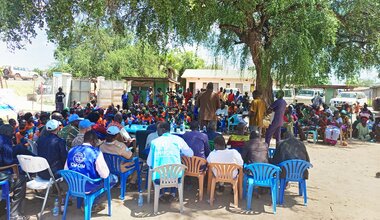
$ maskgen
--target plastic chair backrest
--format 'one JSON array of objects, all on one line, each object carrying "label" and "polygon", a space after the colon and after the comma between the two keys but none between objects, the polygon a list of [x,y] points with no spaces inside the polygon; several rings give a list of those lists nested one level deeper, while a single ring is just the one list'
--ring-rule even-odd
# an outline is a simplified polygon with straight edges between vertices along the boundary
[{"label": "plastic chair backrest", "polygon": [[165,165],[154,168],[153,172],[157,172],[160,178],[160,186],[163,187],[174,187],[178,185],[178,179],[182,177],[184,172],[187,167],[185,165],[181,164],[167,164],[169,165]]},{"label": "plastic chair backrest", "polygon": [[[121,170],[121,165],[128,162],[134,162],[132,160],[128,160],[118,155],[103,153],[104,158],[106,162],[111,173],[115,174],[119,174],[123,173]],[[135,168],[135,164],[133,163],[133,165],[127,166],[126,167],[127,170]]]},{"label": "plastic chair backrest", "polygon": [[235,114],[231,116],[228,120],[229,122],[232,121],[233,118],[233,121],[231,125],[238,125],[240,121],[239,116],[238,114]]},{"label": "plastic chair backrest", "polygon": [[254,182],[259,185],[271,185],[273,179],[275,178],[279,178],[279,173],[281,170],[279,167],[271,164],[265,163],[253,163],[246,166],[245,167],[246,170],[250,172],[250,173],[253,177]]},{"label": "plastic chair backrest", "polygon": [[77,195],[84,195],[86,192],[86,183],[94,183],[99,182],[103,179],[92,179],[80,173],[74,171],[68,170],[62,170],[58,172],[65,180],[67,182],[69,189],[69,190],[74,196]]},{"label": "plastic chair backrest", "polygon": [[302,160],[294,159],[296,160],[288,160],[281,162],[278,166],[285,169],[286,173],[286,179],[292,181],[297,181],[303,179],[303,175],[305,170],[312,167],[312,164],[306,161]]},{"label": "plastic chair backrest", "polygon": [[47,169],[51,172],[50,167],[46,159],[41,157],[36,156],[22,155],[18,155],[17,157],[22,170],[28,173],[35,173],[43,171]]},{"label": "plastic chair backrest", "polygon": [[207,161],[203,158],[195,156],[191,157],[182,156],[181,159],[182,163],[187,167],[186,173],[192,174],[194,175],[198,174],[203,173],[202,169],[207,163]]},{"label": "plastic chair backrest", "polygon": [[234,180],[234,171],[236,170],[240,170],[242,167],[240,165],[234,164],[214,163],[210,163],[209,166],[209,170],[210,168],[213,172],[214,176],[218,179],[222,181],[230,181]]}]

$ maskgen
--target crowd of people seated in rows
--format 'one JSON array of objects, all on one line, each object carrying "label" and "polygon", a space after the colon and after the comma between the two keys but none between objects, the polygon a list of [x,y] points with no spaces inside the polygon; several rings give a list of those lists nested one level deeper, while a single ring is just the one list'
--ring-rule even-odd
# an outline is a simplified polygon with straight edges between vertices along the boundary
[{"label": "crowd of people seated in rows", "polygon": [[[151,88],[147,94],[147,103],[142,102],[138,93],[134,92],[132,105],[125,101],[126,97],[122,95],[123,107],[111,105],[106,109],[97,106],[95,100],[83,107],[76,101],[71,107],[50,113],[41,112],[34,115],[28,112],[24,114],[20,113],[18,119],[10,119],[8,123],[0,126],[0,143],[1,157],[0,166],[17,163],[17,155],[35,155],[45,158],[54,174],[63,169],[70,169],[81,173],[93,178],[107,178],[110,174],[102,153],[108,153],[121,156],[130,160],[134,155],[131,149],[135,140],[126,130],[126,125],[137,124],[147,124],[147,130],[156,131],[149,135],[146,142],[147,164],[152,167],[174,163],[181,163],[181,155],[202,157],[213,163],[234,163],[239,164],[257,162],[270,162],[276,164],[287,159],[296,159],[309,160],[304,144],[295,138],[293,134],[299,135],[301,140],[305,139],[308,130],[317,130],[325,141],[332,144],[337,140],[331,134],[335,127],[340,127],[339,131],[348,132],[350,127],[349,123],[347,109],[332,112],[326,105],[311,106],[299,105],[291,105],[286,107],[286,103],[282,98],[284,94],[280,92],[276,95],[277,100],[269,106],[260,98],[261,94],[257,90],[253,94],[252,102],[247,93],[243,95],[231,92],[227,95],[222,87],[218,93],[213,92],[212,84],[208,84],[207,89],[198,93],[193,97],[189,89],[185,93],[168,90],[169,99],[168,103],[164,103],[163,93],[159,90],[154,101]],[[373,133],[367,132],[369,121],[374,120],[365,105],[359,116],[359,122],[353,127],[357,129],[358,139],[368,140],[379,137],[379,121],[372,124]],[[227,117],[248,111],[249,126],[242,120],[236,125],[235,130],[226,143],[224,137],[217,130],[223,132],[223,125]],[[14,194],[12,215],[16,220],[25,218],[19,213],[18,203],[25,197],[25,178],[19,178],[18,183],[12,186],[12,190],[20,190],[24,193]],[[181,137],[170,132],[172,123],[179,125],[184,123],[191,129],[185,133]],[[276,139],[276,152],[272,160],[268,160],[268,148],[273,134]],[[274,120],[265,132],[263,120],[270,112],[274,112]],[[218,120],[213,120],[202,118],[203,114],[199,115],[199,111],[209,111],[213,118],[219,116]],[[136,189],[137,176],[132,176],[127,184]],[[38,173],[41,178],[49,178],[48,172]],[[213,102],[213,106],[208,106],[207,98]],[[265,133],[265,143],[260,139]],[[298,151],[288,150],[294,146]],[[211,149],[211,140],[215,150]],[[94,211],[101,210],[100,205]],[[118,180],[113,176],[113,183]],[[297,156],[291,153],[297,151]],[[218,188],[222,192],[222,185]]]}]

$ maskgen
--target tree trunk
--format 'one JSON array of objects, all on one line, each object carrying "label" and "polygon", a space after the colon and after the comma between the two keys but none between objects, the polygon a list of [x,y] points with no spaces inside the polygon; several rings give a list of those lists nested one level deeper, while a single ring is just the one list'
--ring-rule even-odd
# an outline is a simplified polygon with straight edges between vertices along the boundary
[{"label": "tree trunk", "polygon": [[265,58],[260,43],[255,43],[251,45],[249,45],[252,59],[255,66],[256,74],[256,83],[255,81],[256,88],[260,93],[261,91],[262,96],[261,96],[268,106],[272,103],[274,99],[273,94],[273,82],[272,78],[270,74],[270,63],[269,58]]}]

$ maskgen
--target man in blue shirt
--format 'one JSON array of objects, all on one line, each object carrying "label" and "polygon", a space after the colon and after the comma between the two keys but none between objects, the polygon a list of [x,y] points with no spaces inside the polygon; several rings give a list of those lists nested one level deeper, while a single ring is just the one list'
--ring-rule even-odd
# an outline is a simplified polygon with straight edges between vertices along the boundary
[{"label": "man in blue shirt", "polygon": [[192,121],[190,125],[191,132],[186,132],[182,137],[187,144],[192,150],[194,152],[194,156],[200,157],[205,159],[209,155],[210,151],[208,140],[208,138],[206,134],[202,133],[197,129],[199,129],[199,125],[198,121]]},{"label": "man in blue shirt", "polygon": [[[98,137],[94,131],[87,131],[84,136],[84,143],[71,149],[68,154],[67,159],[65,166],[65,169],[67,169],[78,172],[92,179],[103,178],[103,179],[107,178],[110,174],[109,169],[105,161],[103,154],[96,146],[98,142]],[[100,187],[103,187],[103,184],[97,184],[87,183],[86,187],[86,191],[91,192],[96,190]],[[117,176],[111,175],[110,181],[112,187],[117,181]],[[104,208],[98,204],[93,210],[93,212],[97,212]],[[94,203],[96,203],[97,199]]]},{"label": "man in blue shirt", "polygon": [[[147,159],[147,163],[149,167],[153,169],[156,167],[169,164],[181,164],[181,154],[190,157],[194,156],[192,150],[181,137],[174,135],[170,134],[170,126],[168,122],[163,122],[158,124],[157,130],[159,137],[155,139],[151,142],[149,154]],[[155,172],[152,177],[152,180],[156,182],[159,180],[159,175]],[[171,196],[174,198],[175,194],[172,190]]]},{"label": "man in blue shirt", "polygon": [[[58,133],[60,129],[60,122],[54,119],[48,121],[45,126],[47,133],[46,135],[39,137],[36,143],[37,147],[38,156],[45,158],[48,162],[53,174],[56,174],[56,172],[63,169],[67,156],[66,141],[59,137],[58,138]],[[38,174],[41,178],[46,179],[50,179],[50,173],[46,170]]]},{"label": "man in blue shirt", "polygon": [[126,90],[124,90],[122,96],[121,95],[122,105],[122,109],[124,110],[128,109],[128,98],[129,100],[128,94]]}]

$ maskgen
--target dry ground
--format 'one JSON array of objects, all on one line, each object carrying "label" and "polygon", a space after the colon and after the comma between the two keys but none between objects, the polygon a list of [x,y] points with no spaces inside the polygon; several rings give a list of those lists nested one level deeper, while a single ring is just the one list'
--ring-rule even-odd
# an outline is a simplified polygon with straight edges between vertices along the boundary
[{"label": "dry ground", "polygon": [[[207,201],[197,202],[197,186],[185,186],[185,210],[183,214],[179,214],[179,202],[168,204],[160,203],[158,216],[153,215],[153,204],[147,204],[145,191],[144,196],[144,205],[141,209],[137,205],[137,192],[128,192],[125,201],[118,200],[119,189],[113,189],[112,212],[112,218],[106,215],[107,209],[97,214],[93,215],[93,219],[132,219],[137,218],[160,219],[234,219],[238,218],[261,219],[380,219],[380,212],[378,208],[380,204],[380,179],[374,177],[376,172],[380,172],[380,144],[359,142],[355,141],[347,147],[333,147],[308,143],[307,146],[313,167],[310,171],[310,178],[307,183],[308,197],[308,206],[303,206],[303,198],[297,195],[298,189],[296,184],[292,184],[286,191],[284,206],[278,206],[276,215],[272,214],[271,200],[268,194],[259,199],[253,198],[252,211],[245,211],[246,200],[239,200],[239,210],[232,207],[233,197],[228,187],[222,195],[217,195],[214,207],[210,207]],[[28,194],[28,199],[26,203],[26,214],[33,215],[31,219],[36,219],[35,214],[41,207],[42,201],[33,198],[32,194]],[[83,212],[77,209],[74,201],[74,205],[69,207],[67,220],[83,219]],[[60,219],[52,216],[51,211],[53,204],[53,198],[50,198],[43,219]]]}]

